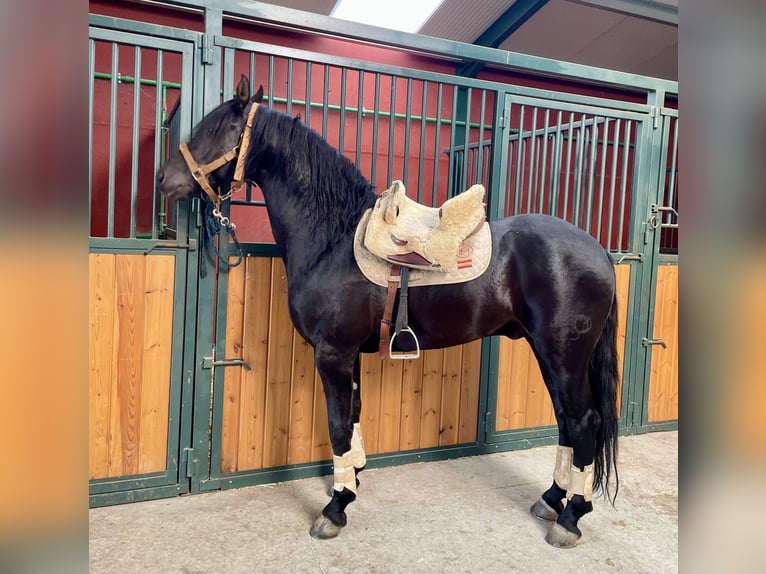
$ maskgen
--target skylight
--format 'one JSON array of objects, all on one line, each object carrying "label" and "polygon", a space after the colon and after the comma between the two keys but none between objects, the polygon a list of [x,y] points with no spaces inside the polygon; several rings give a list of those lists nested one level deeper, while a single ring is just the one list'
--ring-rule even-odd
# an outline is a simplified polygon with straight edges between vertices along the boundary
[{"label": "skylight", "polygon": [[407,32],[416,32],[444,0],[338,0],[330,15],[342,19]]}]

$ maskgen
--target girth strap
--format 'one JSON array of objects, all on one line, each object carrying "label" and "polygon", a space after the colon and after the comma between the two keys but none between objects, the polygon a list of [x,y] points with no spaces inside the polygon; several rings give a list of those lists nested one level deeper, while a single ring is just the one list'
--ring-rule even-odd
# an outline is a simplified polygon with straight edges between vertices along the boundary
[{"label": "girth strap", "polygon": [[[408,286],[409,268],[393,264],[389,275],[387,297],[383,318],[381,322],[379,351],[381,359],[414,359],[420,356],[419,340],[408,324]],[[393,342],[402,332],[407,333],[412,337],[415,347],[415,352],[393,352]],[[392,337],[390,335],[392,312],[397,289],[400,289],[400,299],[394,333]]]},{"label": "girth strap", "polygon": [[392,320],[393,307],[400,281],[400,275],[401,267],[397,264],[393,264],[388,278],[387,297],[380,329],[379,355],[381,359],[387,359],[389,351],[390,335]]}]

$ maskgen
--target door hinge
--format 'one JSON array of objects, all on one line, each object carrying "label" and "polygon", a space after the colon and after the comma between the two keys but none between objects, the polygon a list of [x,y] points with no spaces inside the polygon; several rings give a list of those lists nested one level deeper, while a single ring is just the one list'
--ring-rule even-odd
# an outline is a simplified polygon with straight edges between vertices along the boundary
[{"label": "door hinge", "polygon": [[200,43],[201,57],[201,63],[209,65],[214,63],[214,50],[213,39],[211,35],[207,34],[202,34]]},{"label": "door hinge", "polygon": [[653,129],[658,129],[660,117],[659,108],[655,106],[652,106],[650,112],[650,117],[652,118],[653,122]]},{"label": "door hinge", "polygon": [[194,458],[194,448],[185,448],[184,451],[186,455],[186,478],[192,478],[197,474],[198,466],[199,461]]}]

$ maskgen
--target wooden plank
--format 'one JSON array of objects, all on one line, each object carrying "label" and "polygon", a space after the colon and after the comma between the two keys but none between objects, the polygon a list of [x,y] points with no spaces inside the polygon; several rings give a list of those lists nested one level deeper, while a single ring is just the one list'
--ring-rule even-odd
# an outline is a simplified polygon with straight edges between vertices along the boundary
[{"label": "wooden plank", "polygon": [[[627,324],[627,316],[629,297],[631,265],[626,264],[615,266],[618,309],[618,315],[617,347],[619,372],[619,376],[621,383],[623,380],[626,344]],[[618,387],[618,413],[620,409],[622,394],[622,383]]]},{"label": "wooden plank", "polygon": [[[117,305],[116,338],[115,344],[116,360],[116,382],[111,411],[111,429],[113,444],[110,454],[109,476],[133,475],[138,473],[140,429],[140,415],[142,358],[144,325],[144,300],[143,293],[145,269],[144,256],[130,255],[116,255],[115,268],[115,278]],[[119,441],[115,440],[119,435]]]},{"label": "wooden plank", "polygon": [[402,361],[389,359],[384,361],[382,367],[380,412],[379,417],[380,425],[378,447],[380,453],[393,452],[398,451],[400,436],[400,425],[402,390],[402,372],[403,368]]},{"label": "wooden plank", "polygon": [[243,371],[241,376],[240,423],[237,463],[237,470],[255,469],[263,467],[264,418],[269,340],[269,314],[271,286],[271,260],[267,258],[246,258],[245,297],[243,327],[243,358],[251,367],[251,371]]},{"label": "wooden plank", "polygon": [[329,436],[328,420],[325,396],[321,378],[315,370],[314,386],[312,435],[311,458],[313,462],[331,459],[333,454]]},{"label": "wooden plank", "polygon": [[481,374],[481,362],[482,340],[477,340],[463,346],[461,384],[461,396],[460,400],[458,442],[463,443],[476,442],[477,434],[479,399],[479,393]]},{"label": "wooden plank", "polygon": [[114,254],[89,254],[89,450],[89,479],[109,476],[110,418],[110,410],[113,380],[112,376],[115,311],[116,302],[115,297],[114,272],[115,258]]},{"label": "wooden plank", "polygon": [[167,458],[171,359],[172,355],[175,257],[171,255],[150,255],[145,257],[146,269],[144,291],[144,321],[141,387],[141,414],[140,427],[139,472],[144,473],[164,471],[167,467]]},{"label": "wooden plank", "polygon": [[512,379],[513,375],[512,368],[512,341],[505,337],[499,337],[497,388],[497,395],[495,409],[495,430],[504,430],[512,428],[511,415],[513,406],[512,399]]},{"label": "wooden plank", "polygon": [[648,421],[653,422],[678,419],[678,372],[677,368],[678,348],[678,266],[658,266],[653,337],[665,340],[667,349],[657,345],[652,347],[652,355],[650,375],[650,386],[648,403]]},{"label": "wooden plank", "polygon": [[422,377],[423,365],[422,357],[416,360],[403,360],[403,366],[399,445],[399,450],[407,450],[419,448],[420,444],[420,434],[423,376]]},{"label": "wooden plank", "polygon": [[460,390],[461,376],[462,346],[445,348],[442,377],[442,391],[441,414],[439,445],[444,446],[457,444],[459,420]]},{"label": "wooden plank", "polygon": [[378,354],[363,354],[361,360],[360,370],[361,378],[361,396],[362,400],[361,421],[362,433],[367,454],[375,454],[379,452],[381,390],[382,386],[381,378],[383,366]]},{"label": "wooden plank", "polygon": [[[220,463],[222,472],[234,472],[237,468],[237,460],[239,440],[242,382],[243,367],[230,367],[224,369],[224,387],[222,411],[221,459]],[[244,334],[244,321],[246,270],[252,258],[247,258],[242,266],[230,267],[228,274],[228,283],[226,315],[225,357],[242,357]]]},{"label": "wooden plank", "polygon": [[550,398],[541,373],[536,357],[528,345],[525,350],[527,357],[527,383],[525,427],[527,428],[555,424],[555,418]]},{"label": "wooden plank", "polygon": [[421,359],[423,364],[422,371],[422,395],[420,437],[420,448],[426,448],[435,447],[439,445],[441,414],[442,380],[442,373],[444,358],[444,350],[427,350],[423,352]]},{"label": "wooden plank", "polygon": [[265,468],[287,464],[288,454],[289,411],[290,388],[292,368],[292,349],[294,329],[288,313],[287,298],[287,283],[286,272],[282,260],[275,258],[272,265],[272,280],[269,322],[269,339],[265,410],[264,458],[263,463]]},{"label": "wooden plank", "polygon": [[527,342],[523,339],[508,341],[511,368],[510,391],[510,413],[508,417],[510,424],[507,428],[497,430],[506,430],[523,428],[527,427],[527,403],[526,398],[528,391],[529,380],[528,376],[531,353]]},{"label": "wooden plank", "polygon": [[289,436],[288,445],[288,464],[296,464],[311,461],[312,451],[313,418],[314,404],[315,374],[313,348],[295,331],[293,341],[293,364],[291,384]]}]

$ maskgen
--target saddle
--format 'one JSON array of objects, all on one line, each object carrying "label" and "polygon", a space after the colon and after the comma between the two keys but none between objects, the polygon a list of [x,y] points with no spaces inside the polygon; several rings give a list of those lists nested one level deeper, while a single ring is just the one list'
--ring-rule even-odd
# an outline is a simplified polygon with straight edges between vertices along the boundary
[{"label": "saddle", "polygon": [[364,247],[379,258],[407,267],[432,271],[450,272],[458,269],[458,254],[462,243],[470,236],[480,230],[486,219],[485,188],[479,184],[473,186],[466,191],[448,200],[439,208],[424,206],[407,197],[404,184],[400,181],[394,181],[390,188],[380,195],[369,216],[363,240]]},{"label": "saddle", "polygon": [[[388,288],[383,318],[381,322],[379,352],[382,359],[414,359],[420,356],[420,346],[416,335],[408,325],[408,288],[411,282],[413,286],[457,283],[471,280],[481,275],[487,269],[491,256],[491,237],[485,214],[484,191],[483,185],[475,185],[465,192],[448,200],[439,208],[423,206],[407,197],[405,187],[401,181],[395,181],[377,200],[374,207],[365,212],[357,228],[354,244],[354,254],[360,270],[371,282]],[[415,350],[394,352],[394,340],[402,333],[408,333],[411,343],[398,346]],[[397,291],[400,295],[396,323],[391,320]]]}]

